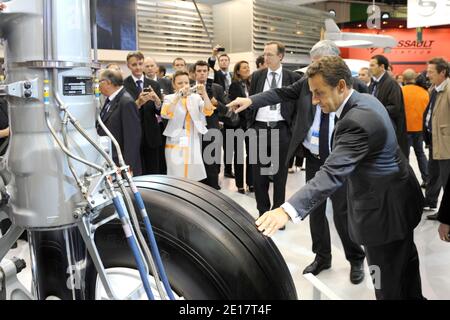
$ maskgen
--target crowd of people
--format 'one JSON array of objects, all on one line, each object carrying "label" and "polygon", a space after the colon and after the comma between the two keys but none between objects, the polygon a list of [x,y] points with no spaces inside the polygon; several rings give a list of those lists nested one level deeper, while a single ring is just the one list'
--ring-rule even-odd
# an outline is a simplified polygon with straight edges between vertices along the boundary
[{"label": "crowd of people", "polygon": [[[230,57],[216,47],[207,61],[198,61],[189,68],[183,58],[173,60],[174,75],[157,76],[157,66],[154,60],[139,53],[130,53],[126,61],[132,75],[126,79],[124,87],[132,96],[142,120],[131,127],[135,130],[140,124],[142,132],[141,148],[134,151],[142,157],[142,174],[167,174],[203,182],[220,190],[218,175],[223,162],[225,178],[234,178],[238,193],[254,192],[259,216],[257,224],[264,234],[271,235],[289,220],[297,222],[310,215],[310,227],[315,260],[302,271],[316,275],[331,267],[332,256],[329,225],[325,213],[327,197],[331,198],[334,222],[350,265],[350,281],[356,285],[364,280],[364,261],[382,268],[382,286],[375,291],[378,299],[403,298],[422,299],[418,256],[413,239],[413,232],[424,210],[436,210],[441,189],[448,185],[450,169],[449,112],[450,108],[449,63],[440,57],[428,61],[427,70],[419,74],[411,69],[405,70],[400,78],[394,75],[388,59],[382,55],[375,55],[370,59],[368,68],[360,69],[358,77],[348,77],[349,70],[339,57],[341,52],[332,41],[322,40],[310,50],[312,64],[304,76],[283,67],[285,45],[275,41],[267,43],[253,73],[247,61],[236,61],[233,72],[229,71]],[[289,200],[285,199],[288,171],[295,157],[301,161],[305,158],[307,184]],[[449,241],[448,210],[448,192],[446,190],[441,210],[427,218],[440,220],[439,234],[442,240]],[[412,146],[417,157],[422,183],[418,182],[408,160]],[[340,120],[349,101],[357,106],[350,111],[346,121]],[[230,108],[237,108],[238,117],[230,115]],[[269,194],[269,183],[273,184],[273,202]],[[429,152],[428,158],[424,152],[424,143]],[[210,132],[222,132],[218,137]],[[240,131],[248,134],[231,134]],[[150,130],[154,135],[145,135]],[[425,198],[420,187],[425,189]],[[213,150],[212,155],[205,150]]]}]

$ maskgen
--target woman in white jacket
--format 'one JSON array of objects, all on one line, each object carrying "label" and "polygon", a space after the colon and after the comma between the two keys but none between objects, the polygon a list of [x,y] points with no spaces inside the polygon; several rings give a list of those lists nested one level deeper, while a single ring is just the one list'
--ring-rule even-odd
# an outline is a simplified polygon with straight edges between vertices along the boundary
[{"label": "woman in white jacket", "polygon": [[176,92],[177,93],[165,96],[161,112],[162,117],[169,120],[166,128],[163,134],[167,137],[165,149],[165,153],[167,166],[167,175],[186,178],[197,182],[206,178],[206,173],[203,161],[202,150],[201,136],[207,132],[205,117],[213,114],[214,109],[203,85],[197,85],[197,93],[193,93],[189,86],[189,77],[187,72],[181,71],[177,71],[173,77],[173,85]]}]

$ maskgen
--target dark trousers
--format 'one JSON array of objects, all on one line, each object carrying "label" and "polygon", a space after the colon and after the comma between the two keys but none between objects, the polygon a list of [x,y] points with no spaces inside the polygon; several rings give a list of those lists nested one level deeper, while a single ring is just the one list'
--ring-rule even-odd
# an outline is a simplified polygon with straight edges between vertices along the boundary
[{"label": "dark trousers", "polygon": [[443,187],[445,187],[450,177],[450,160],[438,160],[439,168],[439,173],[441,185]]},{"label": "dark trousers", "polygon": [[425,205],[437,206],[437,203],[442,184],[441,185],[440,173],[439,162],[436,160],[434,160],[432,155],[433,149],[431,145],[429,147],[428,174],[428,179],[425,191]]},{"label": "dark trousers", "polygon": [[[291,135],[287,125],[284,121],[279,123],[275,128],[270,128],[256,121],[253,127],[256,131],[257,139],[257,147],[256,145],[257,159],[256,164],[252,164],[253,170],[253,178],[257,208],[260,215],[272,209],[280,207],[285,201],[285,193],[288,170],[286,163],[287,153]],[[267,146],[267,152],[261,152],[272,158],[272,153],[278,152],[278,160],[275,154],[273,158],[278,162],[273,165],[278,166],[278,170],[272,174],[273,178],[273,205],[271,206],[270,198],[268,193],[270,184],[269,175],[262,174],[262,170],[266,169],[271,167],[272,163],[263,164],[260,150],[263,146]],[[279,131],[279,138],[275,145],[271,145],[271,139],[275,129]]]},{"label": "dark trousers", "polygon": [[[333,210],[333,219],[339,236],[342,242],[346,258],[351,264],[361,263],[364,260],[365,254],[362,248],[351,240],[349,236],[347,218],[347,186],[343,184],[330,198],[332,202]],[[310,228],[312,240],[312,250],[316,255],[316,260],[327,262],[331,262],[331,245],[329,225],[326,215],[326,200],[310,214]],[[305,148],[306,160],[306,182],[312,179],[323,164],[323,161],[315,157]]]},{"label": "dark trousers", "polygon": [[[206,172],[207,178],[201,181],[203,183],[217,190],[219,190],[220,189],[219,184],[219,178],[220,164],[218,163],[208,164],[207,161],[204,161],[205,170]],[[204,156],[205,154],[205,148],[213,144],[221,143],[214,138],[210,141],[207,141],[203,140],[202,143],[202,152]],[[221,145],[215,148],[212,153],[212,156],[215,160],[216,156],[216,150],[220,150],[221,146]],[[219,160],[220,163],[220,154],[218,158]]]},{"label": "dark trousers", "polygon": [[160,161],[160,156],[161,148],[160,146],[153,148],[151,148],[144,146],[141,149],[142,161],[143,167],[142,174],[145,175],[157,174],[161,174]]},{"label": "dark trousers", "polygon": [[295,156],[289,161],[289,163],[288,167],[291,168],[292,168],[294,164],[294,162],[296,167],[302,167],[303,165],[304,158],[303,157]]},{"label": "dark trousers", "polygon": [[[227,139],[226,130],[235,129],[224,124],[222,130],[221,129],[223,140],[223,147],[224,155],[223,153],[224,172],[229,174],[233,173],[232,172],[233,163],[235,167],[236,165],[236,159],[235,161],[237,147],[235,143],[234,145],[234,149],[228,150],[227,143]],[[234,152],[234,157],[232,156],[233,154]]]},{"label": "dark trousers", "polygon": [[[247,137],[245,137],[244,142],[246,155],[244,160],[244,154],[242,151],[242,157],[239,159],[238,148],[242,148],[241,144],[242,142],[237,141],[237,138],[235,138],[234,162],[235,172],[235,177],[236,187],[240,189],[244,187],[244,166],[246,171],[245,172],[246,184],[249,188],[253,186],[253,174],[252,169],[249,163],[249,156],[250,148],[249,150],[250,139]],[[243,164],[245,160],[245,165]]]},{"label": "dark trousers", "polygon": [[[410,150],[411,145],[412,146],[417,159],[418,164],[421,175],[422,181],[427,182],[428,180],[428,161],[425,155],[423,145],[423,133],[421,132],[408,132],[408,142],[409,146],[408,151]],[[408,153],[407,158],[409,158],[409,151]]]},{"label": "dark trousers", "polygon": [[164,122],[161,122],[159,123],[162,137],[162,144],[159,151],[159,157],[160,174],[165,175],[167,174],[167,164],[166,166],[165,152],[166,138],[167,137],[162,134],[164,131],[166,126]]},{"label": "dark trousers", "polygon": [[424,299],[422,293],[420,272],[419,271],[419,259],[416,247],[413,238],[413,231],[404,239],[378,246],[365,246],[368,264],[371,272],[375,288],[375,293],[377,300],[398,300],[402,299],[415,300],[419,300]]}]

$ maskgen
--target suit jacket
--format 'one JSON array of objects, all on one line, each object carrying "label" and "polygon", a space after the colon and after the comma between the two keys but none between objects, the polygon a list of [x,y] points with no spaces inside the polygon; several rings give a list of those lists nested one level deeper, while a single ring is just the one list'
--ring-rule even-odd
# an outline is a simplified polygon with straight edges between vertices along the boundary
[{"label": "suit jacket", "polygon": [[376,246],[385,244],[405,238],[419,223],[423,206],[423,196],[418,182],[415,175],[399,147],[397,142],[394,128],[385,107],[376,99],[370,95],[354,92],[344,107],[340,119],[336,123],[331,153],[313,179],[287,201],[297,210],[298,217],[303,219],[338,189],[348,180],[347,186],[348,218],[349,232],[350,236],[355,243],[368,246]]},{"label": "suit jacket", "polygon": [[[409,154],[409,147],[407,139],[406,118],[403,97],[401,88],[395,80],[386,72],[381,79],[376,90],[376,96],[381,103],[385,106],[394,125],[399,146],[406,156]],[[372,92],[375,84],[373,80],[368,90]]]},{"label": "suit jacket", "polygon": [[[221,70],[216,70],[214,69],[215,67],[216,60],[212,60],[211,58],[212,57],[208,58],[208,63],[210,67],[210,68],[214,70],[214,83],[216,83],[220,85],[224,90],[226,93],[226,78],[224,74],[223,74]],[[233,76],[233,74],[232,72],[228,72],[230,73],[231,80]]]},{"label": "suit jacket", "polygon": [[[267,78],[268,68],[256,71],[252,74],[251,83],[249,94],[252,95],[263,92],[265,83]],[[296,104],[295,100],[288,100],[281,102],[281,114],[290,127],[292,126],[296,111]],[[282,70],[282,87],[286,87],[294,83],[302,77],[297,73],[290,71],[283,67]],[[257,114],[258,110],[255,108],[251,108],[252,111],[248,125],[248,127],[251,127],[255,121]],[[266,103],[263,105],[273,105]]]},{"label": "suit jacket", "polygon": [[[154,148],[161,146],[162,142],[162,136],[160,128],[156,116],[158,114],[160,114],[160,109],[156,108],[156,106],[153,101],[149,101],[149,102],[142,106],[139,110],[141,121],[141,125],[143,133],[142,136],[142,143],[143,147]],[[124,80],[124,87],[135,101],[139,95],[137,87],[131,75]],[[160,85],[155,81],[151,80],[147,78],[144,78],[144,88],[150,86],[153,88],[162,101],[161,90]]]},{"label": "suit jacket", "polygon": [[[239,97],[247,97],[245,89],[245,85],[243,82],[239,81],[233,81],[230,86],[228,95],[230,100],[231,101],[232,101]],[[247,109],[240,113],[239,112],[240,123],[240,127],[243,129],[247,129],[247,124],[250,120],[251,112],[252,114],[251,110]]]},{"label": "suit jacket", "polygon": [[[2,98],[0,98],[0,130],[6,129],[9,125],[8,106],[7,101]],[[0,149],[0,155],[4,155],[7,149],[7,145],[5,145],[1,151]],[[9,138],[7,137],[0,139],[0,147],[4,145],[2,144]]]},{"label": "suit jacket", "polygon": [[173,86],[171,80],[166,78],[157,78],[157,81],[160,86],[161,90],[161,96],[166,95],[173,94],[174,92]]},{"label": "suit jacket", "polygon": [[[135,101],[124,88],[123,88],[111,103],[109,110],[104,117],[103,122],[118,142],[122,152],[125,161],[132,169],[134,176],[142,175],[142,170],[140,154],[141,138],[141,125],[138,110],[136,106]],[[112,149],[113,161],[118,165],[119,163],[116,149],[113,144]],[[106,136],[106,134],[101,127],[97,126],[97,131],[100,136]]]},{"label": "suit jacket", "polygon": [[[429,145],[432,143],[433,151],[433,160],[445,160],[450,159],[450,80],[447,79],[443,91],[439,92],[437,95],[432,115],[432,133],[431,138],[426,130],[424,130],[424,139],[426,144]],[[427,106],[423,118],[423,127],[425,128],[426,117],[430,106]],[[430,88],[430,93],[434,88],[434,87]]]},{"label": "suit jacket", "polygon": [[[296,107],[297,111],[293,122],[292,137],[288,148],[287,165],[294,155],[303,156],[304,154],[304,150],[302,144],[308,133],[314,121],[316,109],[312,103],[312,96],[306,76],[302,78],[289,86],[267,91],[250,97],[252,100],[252,108],[260,107],[269,104],[271,105],[285,101],[296,101]],[[353,81],[353,88],[362,93],[368,93],[368,87],[358,79],[358,81]],[[301,151],[297,154],[297,150]]]},{"label": "suit jacket", "polygon": [[439,210],[437,219],[442,223],[449,225],[450,225],[450,179],[448,179],[444,191]]},{"label": "suit jacket", "polygon": [[[208,82],[206,86],[209,98],[211,99],[214,97],[218,102],[218,104],[212,115],[206,118],[207,122],[207,129],[220,129],[219,121],[221,117],[222,117],[227,113],[228,109],[225,105],[229,103],[229,101],[224,92],[224,89],[219,85],[215,83]],[[195,85],[195,81],[190,81],[191,86]],[[207,88],[210,86],[210,90]]]}]

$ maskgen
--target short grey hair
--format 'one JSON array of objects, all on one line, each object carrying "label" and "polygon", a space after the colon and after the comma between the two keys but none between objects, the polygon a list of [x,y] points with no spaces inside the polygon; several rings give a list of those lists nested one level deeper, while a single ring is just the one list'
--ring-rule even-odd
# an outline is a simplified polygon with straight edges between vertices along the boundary
[{"label": "short grey hair", "polygon": [[118,87],[122,86],[123,84],[123,78],[121,73],[117,71],[110,69],[103,69],[100,73],[100,80],[106,80],[110,81],[113,86]]},{"label": "short grey hair", "polygon": [[310,53],[310,57],[313,58],[320,58],[326,56],[340,56],[341,53],[340,50],[334,42],[330,40],[322,40],[318,42],[311,48]]}]

